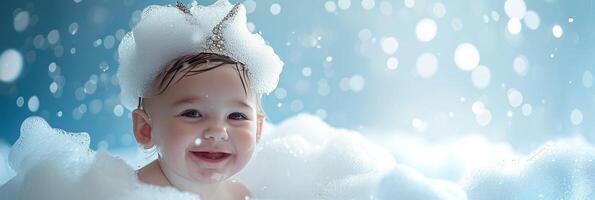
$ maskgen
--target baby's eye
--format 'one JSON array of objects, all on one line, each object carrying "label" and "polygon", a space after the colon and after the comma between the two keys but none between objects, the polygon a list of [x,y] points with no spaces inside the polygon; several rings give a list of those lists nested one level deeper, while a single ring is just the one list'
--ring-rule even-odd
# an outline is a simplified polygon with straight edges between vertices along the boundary
[{"label": "baby's eye", "polygon": [[186,110],[182,112],[181,116],[192,118],[197,118],[202,117],[202,115],[198,110],[192,109],[188,109],[190,110]]},{"label": "baby's eye", "polygon": [[233,112],[235,113],[231,113],[228,117],[228,119],[237,120],[248,120],[248,119],[245,114],[237,112]]}]

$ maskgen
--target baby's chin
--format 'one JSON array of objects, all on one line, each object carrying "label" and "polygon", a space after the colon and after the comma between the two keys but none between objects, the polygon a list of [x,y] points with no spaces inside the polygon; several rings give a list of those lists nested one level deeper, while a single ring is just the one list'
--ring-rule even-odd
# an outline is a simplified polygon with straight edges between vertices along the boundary
[{"label": "baby's chin", "polygon": [[211,184],[223,182],[230,178],[232,176],[227,173],[218,171],[210,170],[204,170],[194,175],[193,179],[197,182],[203,184]]}]

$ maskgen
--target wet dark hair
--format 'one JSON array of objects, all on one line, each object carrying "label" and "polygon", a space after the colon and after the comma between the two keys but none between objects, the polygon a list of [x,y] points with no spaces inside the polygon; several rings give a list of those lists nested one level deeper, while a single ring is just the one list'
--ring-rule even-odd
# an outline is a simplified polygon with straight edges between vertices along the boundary
[{"label": "wet dark hair", "polygon": [[[223,55],[212,53],[200,53],[198,54],[182,56],[171,61],[166,66],[166,70],[162,71],[156,78],[161,78],[161,80],[157,86],[160,89],[157,95],[162,94],[172,83],[179,73],[185,73],[172,84],[174,84],[178,82],[185,77],[195,75],[215,69],[226,64],[232,64],[238,73],[246,95],[248,95],[246,85],[248,78],[248,72],[244,64],[233,59],[233,58]],[[216,63],[210,67],[209,63]]]},{"label": "wet dark hair", "polygon": [[[237,72],[242,84],[246,96],[248,96],[248,91],[247,84],[250,80],[248,75],[248,71],[244,64],[228,56],[214,53],[209,53],[201,52],[203,53],[185,55],[174,59],[167,63],[165,69],[156,76],[152,85],[158,89],[157,95],[164,93],[171,85],[175,84],[187,76],[190,76],[206,72],[217,68],[227,64],[231,64]],[[257,107],[257,113],[264,114],[260,98],[262,94],[255,94]],[[139,108],[142,108],[142,97],[139,97]]]}]

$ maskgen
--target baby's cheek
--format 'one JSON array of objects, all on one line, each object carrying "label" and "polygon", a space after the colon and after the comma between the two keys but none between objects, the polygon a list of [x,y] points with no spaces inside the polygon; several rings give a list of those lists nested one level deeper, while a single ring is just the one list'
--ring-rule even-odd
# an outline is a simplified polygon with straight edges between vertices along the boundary
[{"label": "baby's cheek", "polygon": [[160,148],[162,148],[165,153],[170,153],[182,155],[186,150],[187,145],[195,139],[196,135],[191,131],[181,128],[175,128],[171,128],[162,130],[159,134],[161,135]]}]

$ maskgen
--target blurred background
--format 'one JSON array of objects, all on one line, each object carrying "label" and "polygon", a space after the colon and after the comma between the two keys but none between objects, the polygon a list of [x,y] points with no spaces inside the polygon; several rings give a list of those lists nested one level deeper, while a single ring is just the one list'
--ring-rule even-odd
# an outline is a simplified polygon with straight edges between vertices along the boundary
[{"label": "blurred background", "polygon": [[[488,143],[507,145],[516,152],[527,154],[548,141],[569,138],[581,138],[590,143],[595,142],[595,94],[593,86],[593,72],[595,68],[595,0],[564,1],[560,0],[498,0],[494,1],[436,0],[326,0],[313,1],[247,0],[243,2],[247,10],[250,30],[263,36],[285,62],[278,88],[264,99],[263,103],[270,123],[277,124],[300,113],[316,115],[333,127],[355,130],[367,136],[381,137],[392,135],[420,138],[428,144],[455,141],[468,136],[481,136]],[[0,17],[0,143],[11,144],[18,139],[21,122],[29,116],[37,115],[46,119],[52,126],[72,132],[89,132],[93,149],[136,147],[132,132],[131,113],[119,103],[117,47],[124,34],[139,20],[142,9],[151,4],[175,4],[175,1],[139,0],[14,0],[1,2]],[[198,1],[199,4],[210,4],[215,1]]]}]

